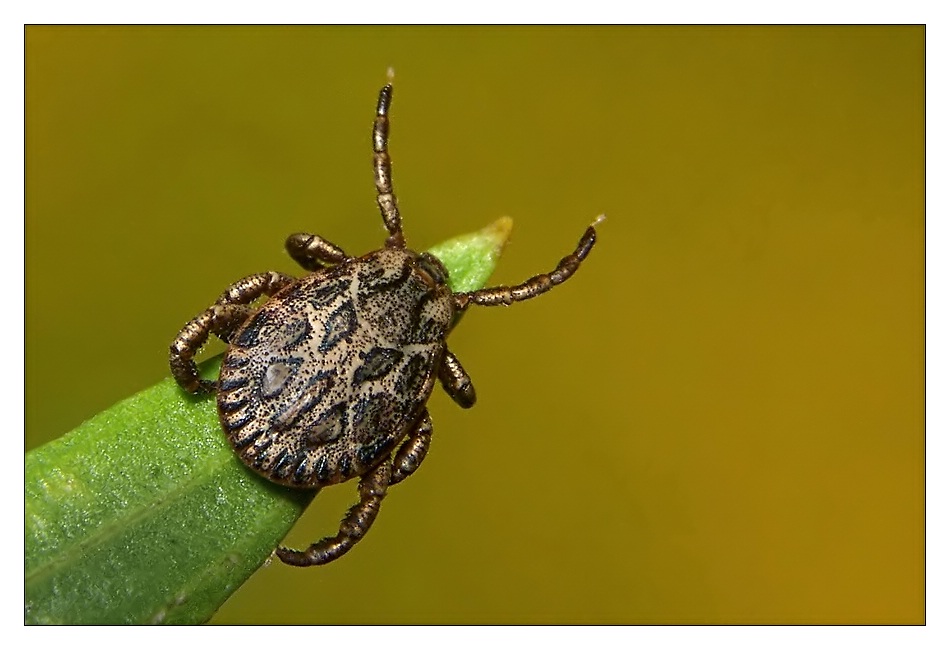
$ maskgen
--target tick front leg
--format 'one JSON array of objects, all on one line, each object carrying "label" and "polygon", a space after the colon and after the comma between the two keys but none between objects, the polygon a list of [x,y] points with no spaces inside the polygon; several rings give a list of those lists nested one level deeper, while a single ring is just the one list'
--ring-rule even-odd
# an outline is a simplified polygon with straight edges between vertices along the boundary
[{"label": "tick front leg", "polygon": [[498,286],[465,293],[459,293],[454,296],[457,309],[462,312],[471,304],[487,306],[506,305],[533,298],[550,290],[570,278],[580,266],[596,242],[596,226],[606,218],[602,214],[586,229],[573,252],[561,259],[551,272],[537,275],[516,286]]},{"label": "tick front leg", "polygon": [[417,470],[426,456],[430,445],[432,433],[432,422],[427,410],[423,410],[423,414],[415,431],[401,446],[394,456],[392,473],[389,485],[394,485],[409,477]]},{"label": "tick front leg", "polygon": [[443,387],[453,400],[463,408],[470,408],[476,403],[476,395],[472,380],[459,361],[450,351],[446,350],[442,363],[439,368],[438,375]]},{"label": "tick front leg", "polygon": [[385,225],[390,234],[386,242],[387,247],[403,248],[405,245],[397,199],[393,190],[391,161],[388,150],[389,120],[389,110],[392,100],[392,84],[388,83],[380,91],[377,104],[377,109],[372,134],[374,157],[374,171],[377,193],[377,202]]},{"label": "tick front leg", "polygon": [[293,277],[274,272],[269,272],[246,277],[232,285],[220,296],[216,303],[187,323],[170,345],[169,362],[172,375],[183,389],[191,393],[212,392],[216,382],[200,379],[194,358],[210,335],[214,334],[227,343],[233,333],[253,312],[248,305],[263,295],[269,296],[295,281]]},{"label": "tick front leg", "polygon": [[337,535],[323,539],[313,544],[306,551],[301,551],[280,547],[276,551],[277,556],[285,563],[295,566],[312,566],[326,564],[342,556],[364,537],[372,525],[379,511],[381,502],[385,496],[391,480],[392,470],[392,460],[387,458],[375,470],[361,478],[359,486],[360,501],[350,508],[342,520]]},{"label": "tick front leg", "polygon": [[309,271],[315,271],[325,267],[341,263],[349,258],[343,250],[337,246],[317,235],[306,233],[295,233],[288,237],[285,245],[288,252],[293,259],[305,269]]}]

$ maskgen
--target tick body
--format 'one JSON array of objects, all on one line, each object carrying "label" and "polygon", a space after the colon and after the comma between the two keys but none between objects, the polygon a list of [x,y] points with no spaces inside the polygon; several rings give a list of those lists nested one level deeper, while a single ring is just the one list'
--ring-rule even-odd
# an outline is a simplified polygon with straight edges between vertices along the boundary
[{"label": "tick body", "polygon": [[[562,259],[553,271],[535,276],[519,285],[452,294],[445,267],[432,255],[407,249],[392,183],[388,144],[388,114],[393,88],[388,84],[380,91],[373,131],[374,167],[379,209],[389,234],[382,249],[355,258],[318,236],[299,232],[286,239],[287,252],[310,274],[300,279],[270,271],[249,276],[230,286],[213,305],[186,324],[170,346],[170,368],[177,382],[188,392],[215,392],[220,422],[233,449],[247,466],[273,482],[297,488],[319,488],[359,477],[359,501],[344,516],[337,535],[316,542],[303,552],[279,547],[276,554],[287,564],[302,566],[325,564],[343,555],[367,533],[390,486],[413,474],[427,454],[433,426],[425,405],[437,379],[458,404],[466,409],[475,403],[475,388],[458,359],[448,350],[446,339],[459,315],[471,305],[504,305],[538,296],[571,277],[594,245],[596,221],[586,230],[574,251]],[[212,333],[228,343],[217,382],[200,379],[193,357]],[[259,308],[251,305],[266,296]]]}]

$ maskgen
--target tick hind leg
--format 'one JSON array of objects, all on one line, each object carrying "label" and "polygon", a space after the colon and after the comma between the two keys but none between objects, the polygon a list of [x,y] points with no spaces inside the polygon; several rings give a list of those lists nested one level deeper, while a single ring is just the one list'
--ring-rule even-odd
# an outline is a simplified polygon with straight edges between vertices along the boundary
[{"label": "tick hind leg", "polygon": [[275,272],[267,272],[246,277],[227,288],[215,303],[186,324],[173,341],[170,347],[169,363],[173,377],[184,390],[193,393],[214,391],[215,382],[200,379],[194,357],[206,342],[210,334],[214,334],[226,343],[237,329],[251,314],[253,310],[249,305],[262,296],[269,296],[295,281],[293,277]]},{"label": "tick hind leg", "polygon": [[305,552],[279,546],[275,553],[284,563],[296,566],[312,566],[326,564],[342,556],[364,537],[375,520],[390,483],[392,471],[392,460],[387,458],[376,469],[361,478],[359,485],[359,502],[350,508],[340,523],[339,531],[335,536],[326,538],[313,544]]},{"label": "tick hind leg", "polygon": [[325,267],[341,263],[349,258],[341,248],[317,235],[306,233],[295,233],[288,237],[285,245],[288,252],[295,261],[308,271],[315,271]]},{"label": "tick hind leg", "polygon": [[487,306],[506,305],[536,297],[550,290],[555,286],[564,282],[574,274],[595,244],[596,238],[596,226],[605,218],[602,214],[587,228],[574,251],[567,256],[561,259],[553,271],[535,276],[516,286],[498,286],[465,293],[459,293],[454,296],[457,309],[462,311],[472,304]]},{"label": "tick hind leg", "polygon": [[428,411],[424,411],[414,432],[401,446],[392,458],[387,458],[375,469],[360,480],[359,489],[360,501],[348,510],[340,524],[339,532],[335,536],[325,538],[313,544],[305,552],[282,547],[276,550],[277,557],[285,563],[296,566],[312,566],[326,564],[344,555],[366,535],[378,515],[381,503],[389,487],[405,479],[417,470],[427,454],[432,434],[432,423]]},{"label": "tick hind leg", "polygon": [[432,422],[427,410],[424,411],[414,433],[407,439],[403,443],[395,455],[393,461],[393,469],[389,485],[394,485],[409,477],[418,469],[428,452],[431,441],[432,431]]}]

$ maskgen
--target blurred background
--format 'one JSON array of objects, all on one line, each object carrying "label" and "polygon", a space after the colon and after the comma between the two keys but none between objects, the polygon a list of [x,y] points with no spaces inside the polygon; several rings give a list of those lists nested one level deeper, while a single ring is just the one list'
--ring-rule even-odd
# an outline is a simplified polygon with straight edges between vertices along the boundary
[{"label": "blurred background", "polygon": [[[371,534],[345,559],[320,569],[265,566],[212,619],[218,623],[918,623],[924,622],[924,29],[920,27],[27,27],[26,40],[26,449],[54,439],[106,407],[167,377],[167,347],[179,328],[237,278],[267,269],[301,273],[282,249],[287,233],[317,231],[353,255],[381,246],[385,234],[374,201],[370,138],[376,95],[389,65],[396,71],[391,138],[395,182],[409,243],[420,250],[509,214],[516,231],[493,280],[512,284],[554,266],[598,213],[608,213],[594,251],[574,279],[540,299],[506,309],[471,309],[449,342],[476,382],[479,404],[463,412],[438,388],[429,403],[436,431],[429,459],[412,479],[393,489]],[[333,531],[357,490],[349,484],[323,491],[287,541],[300,546]]]}]

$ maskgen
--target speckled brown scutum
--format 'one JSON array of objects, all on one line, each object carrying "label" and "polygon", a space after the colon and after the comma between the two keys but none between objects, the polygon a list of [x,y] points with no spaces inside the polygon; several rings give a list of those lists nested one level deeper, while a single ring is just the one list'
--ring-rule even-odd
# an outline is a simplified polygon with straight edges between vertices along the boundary
[{"label": "speckled brown scutum", "polygon": [[276,296],[236,332],[222,364],[217,405],[227,437],[247,465],[274,481],[300,487],[332,484],[363,474],[391,451],[417,419],[433,387],[436,363],[441,359],[453,312],[452,295],[445,286],[439,287],[414,264],[415,254],[400,249],[385,249],[310,276]]}]

